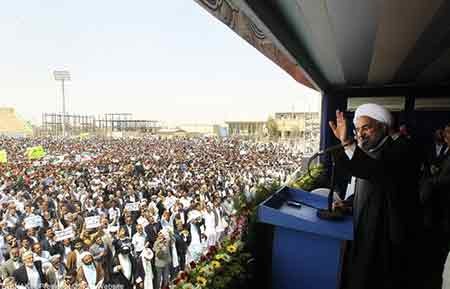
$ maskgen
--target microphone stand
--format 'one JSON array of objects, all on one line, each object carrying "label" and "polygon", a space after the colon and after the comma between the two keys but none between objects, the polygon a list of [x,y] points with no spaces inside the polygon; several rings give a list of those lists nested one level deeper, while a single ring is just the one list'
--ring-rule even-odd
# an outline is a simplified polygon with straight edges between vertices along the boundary
[{"label": "microphone stand", "polygon": [[[333,209],[333,204],[335,184],[336,168],[336,162],[334,154],[331,154],[331,171],[330,190],[327,199],[327,209],[317,209],[317,215],[320,219],[337,221],[338,220],[342,220],[345,216],[341,210],[337,209]],[[328,153],[345,146],[339,145],[341,146],[336,146],[317,153],[315,154],[308,160],[307,169],[309,176],[312,178],[310,167],[313,160],[323,154]]]}]

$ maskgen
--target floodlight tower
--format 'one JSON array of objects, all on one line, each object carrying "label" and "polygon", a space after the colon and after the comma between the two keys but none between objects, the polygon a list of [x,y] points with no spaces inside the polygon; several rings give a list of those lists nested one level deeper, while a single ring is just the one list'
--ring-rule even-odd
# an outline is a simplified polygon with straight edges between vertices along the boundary
[{"label": "floodlight tower", "polygon": [[61,81],[62,87],[62,111],[63,115],[62,128],[62,132],[63,136],[65,136],[66,116],[65,94],[64,85],[65,81],[70,81],[71,79],[70,72],[66,70],[62,70],[58,71],[54,71],[54,77],[56,81]]}]

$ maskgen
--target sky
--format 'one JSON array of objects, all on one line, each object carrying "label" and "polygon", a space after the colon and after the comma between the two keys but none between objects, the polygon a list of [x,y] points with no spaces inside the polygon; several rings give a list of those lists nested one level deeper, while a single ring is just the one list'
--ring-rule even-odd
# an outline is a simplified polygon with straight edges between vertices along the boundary
[{"label": "sky", "polygon": [[321,94],[303,86],[192,0],[153,1],[145,0],[124,1],[112,0],[57,0],[19,0],[4,2],[0,11],[0,106],[14,107],[20,115],[34,123],[39,123],[43,112],[62,112],[61,84],[55,81],[52,74],[54,70],[66,69],[70,71],[72,80],[65,85],[67,112],[79,114],[98,115],[106,113],[133,113],[134,119],[147,119],[175,122],[218,123],[229,120],[266,120],[269,115],[283,111],[319,110]]}]

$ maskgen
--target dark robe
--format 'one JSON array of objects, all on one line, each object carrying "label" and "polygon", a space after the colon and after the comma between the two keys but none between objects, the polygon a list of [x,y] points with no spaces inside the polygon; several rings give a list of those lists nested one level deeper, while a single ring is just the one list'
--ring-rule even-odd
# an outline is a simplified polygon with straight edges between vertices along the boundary
[{"label": "dark robe", "polygon": [[115,254],[117,255],[113,257],[111,267],[111,278],[108,283],[108,284],[115,285],[120,285],[122,289],[132,289],[134,284],[135,272],[136,268],[135,261],[131,254],[127,254],[131,264],[131,279],[127,279],[126,277],[121,270],[118,272],[114,272],[114,267],[121,265],[119,259],[118,254]]},{"label": "dark robe", "polygon": [[411,262],[415,252],[414,248],[421,233],[421,220],[417,184],[420,166],[414,146],[406,139],[400,138],[394,141],[391,137],[386,137],[378,148],[369,154],[357,147],[350,161],[342,148],[336,155],[336,161],[340,168],[346,168],[351,175],[356,177],[355,196],[353,202],[354,226],[354,240],[351,246],[350,263],[347,269],[350,275],[345,278],[348,288],[353,289],[416,288],[420,287],[415,277],[420,278],[414,271],[419,261]]},{"label": "dark robe", "polygon": [[159,232],[162,228],[160,223],[159,222],[155,222],[157,223],[149,224],[144,228],[147,238],[147,240],[150,244],[149,247],[152,248],[157,238]]}]

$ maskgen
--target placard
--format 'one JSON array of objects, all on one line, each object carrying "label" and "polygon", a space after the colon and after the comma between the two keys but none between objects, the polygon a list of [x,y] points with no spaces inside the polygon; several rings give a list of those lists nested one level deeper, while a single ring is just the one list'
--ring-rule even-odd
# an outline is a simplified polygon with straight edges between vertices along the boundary
[{"label": "placard", "polygon": [[125,207],[126,210],[131,211],[139,211],[139,202],[135,202],[133,203],[127,203]]},{"label": "placard", "polygon": [[97,215],[97,216],[86,217],[85,219],[86,229],[91,229],[96,228],[100,226],[100,216]]},{"label": "placard", "polygon": [[41,217],[39,216],[32,216],[24,219],[25,225],[25,229],[28,229],[37,227],[41,227],[43,226],[43,222]]},{"label": "placard", "polygon": [[56,231],[55,232],[55,241],[59,242],[60,241],[64,241],[62,240],[73,238],[75,235],[72,227],[68,227],[62,230]]}]

